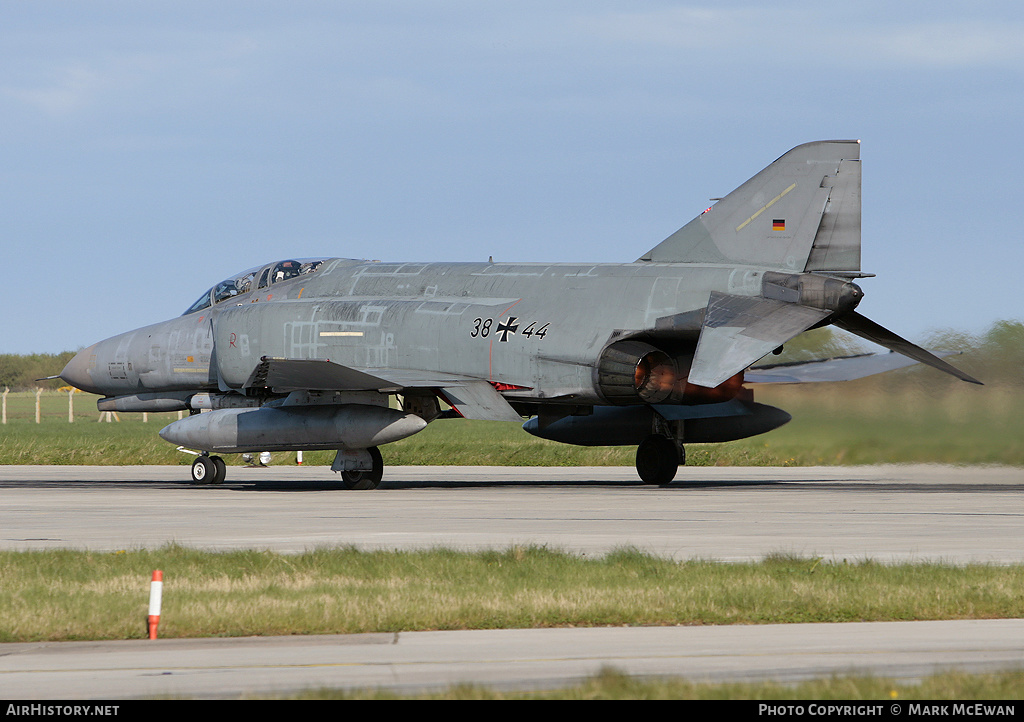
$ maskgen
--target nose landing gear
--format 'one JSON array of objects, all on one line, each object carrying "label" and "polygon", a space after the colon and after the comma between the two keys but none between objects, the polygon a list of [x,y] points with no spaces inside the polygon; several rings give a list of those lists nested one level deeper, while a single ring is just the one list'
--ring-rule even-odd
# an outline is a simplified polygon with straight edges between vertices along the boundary
[{"label": "nose landing gear", "polygon": [[372,469],[364,471],[352,470],[341,470],[340,472],[343,483],[346,489],[355,490],[364,490],[375,489],[380,483],[383,473],[383,466],[382,455],[377,447],[371,447],[365,451],[369,453],[372,463]]},{"label": "nose landing gear", "polygon": [[204,454],[196,457],[192,465],[191,475],[193,484],[199,485],[216,484],[222,484],[226,477],[226,464],[222,458],[218,456],[209,456]]}]

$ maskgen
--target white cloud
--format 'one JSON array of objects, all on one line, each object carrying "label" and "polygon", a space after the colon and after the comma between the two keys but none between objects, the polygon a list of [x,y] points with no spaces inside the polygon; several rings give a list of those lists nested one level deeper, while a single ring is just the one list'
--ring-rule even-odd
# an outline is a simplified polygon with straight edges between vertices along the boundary
[{"label": "white cloud", "polygon": [[91,103],[104,84],[100,74],[83,63],[74,63],[54,70],[49,79],[33,87],[5,85],[0,88],[3,95],[16,102],[52,116],[63,116],[79,110]]},{"label": "white cloud", "polygon": [[755,9],[733,10],[686,7],[669,7],[661,9],[643,12],[615,12],[598,15],[581,16],[578,20],[579,26],[602,39],[649,46],[665,45],[680,48],[710,48],[755,39],[777,13]]},{"label": "white cloud", "polygon": [[928,19],[907,19],[880,11],[853,14],[846,8],[812,10],[791,4],[771,7],[669,7],[641,12],[614,12],[581,16],[577,25],[600,42],[628,46],[641,53],[667,48],[707,58],[717,66],[749,65],[752,74],[764,70],[768,64],[827,63],[836,62],[875,69],[892,63],[937,68],[1023,67],[1024,63],[1024,21],[1009,17],[1004,20],[992,15],[980,21],[970,17],[933,20],[949,13],[938,6]]},{"label": "white cloud", "polygon": [[997,24],[990,22],[947,22],[925,23],[913,26],[875,31],[874,39],[881,51],[891,58],[925,66],[944,67],[1014,66],[1020,69],[1024,60],[1024,24],[1014,22]]},{"label": "white cloud", "polygon": [[56,118],[67,118],[90,113],[118,113],[133,109],[144,111],[190,103],[198,98],[215,97],[251,71],[260,46],[252,36],[232,31],[176,29],[149,29],[133,32],[105,29],[80,36],[61,30],[15,34],[0,53],[0,59],[8,69],[0,87],[0,96],[9,110],[39,113]]}]

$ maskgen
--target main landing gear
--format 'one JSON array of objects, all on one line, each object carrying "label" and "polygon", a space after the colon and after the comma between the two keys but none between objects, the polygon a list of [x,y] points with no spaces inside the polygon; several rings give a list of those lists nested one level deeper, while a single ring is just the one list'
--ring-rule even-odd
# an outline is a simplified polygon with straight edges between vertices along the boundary
[{"label": "main landing gear", "polygon": [[377,488],[382,479],[383,467],[382,455],[377,447],[371,447],[367,449],[372,461],[372,469],[367,471],[343,470],[340,473],[345,488],[352,490],[368,490]]},{"label": "main landing gear", "polygon": [[653,434],[645,439],[638,447],[636,457],[636,469],[641,479],[645,484],[656,485],[663,485],[670,484],[677,472],[678,466],[685,463],[685,451],[681,444],[677,444],[673,439],[663,435]]},{"label": "main landing gear", "polygon": [[209,456],[204,454],[196,457],[191,469],[192,483],[197,485],[222,484],[226,477],[226,464],[222,458],[218,456]]}]

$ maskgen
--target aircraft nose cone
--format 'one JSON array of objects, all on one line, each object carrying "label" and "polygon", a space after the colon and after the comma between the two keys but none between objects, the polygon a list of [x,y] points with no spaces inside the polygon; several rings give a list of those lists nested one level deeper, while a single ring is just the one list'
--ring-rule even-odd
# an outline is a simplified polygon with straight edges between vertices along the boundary
[{"label": "aircraft nose cone", "polygon": [[87,392],[96,393],[101,393],[93,381],[91,372],[95,365],[95,354],[96,344],[93,345],[79,352],[69,361],[60,374],[61,378],[73,386]]}]

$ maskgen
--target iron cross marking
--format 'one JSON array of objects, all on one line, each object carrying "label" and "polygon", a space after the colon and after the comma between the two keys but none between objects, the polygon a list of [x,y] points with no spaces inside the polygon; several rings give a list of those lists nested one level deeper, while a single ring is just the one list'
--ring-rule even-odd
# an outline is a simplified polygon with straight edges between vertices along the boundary
[{"label": "iron cross marking", "polygon": [[497,333],[501,334],[500,342],[507,342],[509,334],[515,334],[518,329],[518,324],[514,323],[517,321],[517,317],[510,317],[507,321],[499,325],[496,329]]}]

